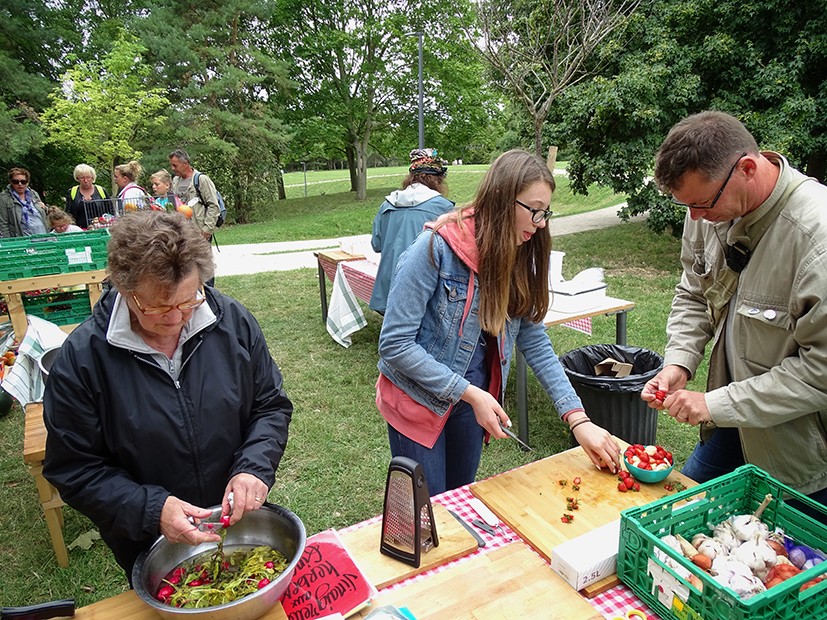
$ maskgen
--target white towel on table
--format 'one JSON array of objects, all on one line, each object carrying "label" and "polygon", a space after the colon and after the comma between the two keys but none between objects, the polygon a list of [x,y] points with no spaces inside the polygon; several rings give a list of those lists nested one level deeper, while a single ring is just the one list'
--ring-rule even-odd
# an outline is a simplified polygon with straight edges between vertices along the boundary
[{"label": "white towel on table", "polygon": [[28,326],[25,337],[19,346],[16,360],[10,371],[6,375],[2,383],[2,388],[18,401],[23,407],[31,402],[42,401],[45,385],[38,364],[38,360],[44,351],[62,345],[67,336],[57,325],[33,315],[27,315]]},{"label": "white towel on table", "polygon": [[352,343],[350,334],[366,326],[367,322],[358,301],[342,271],[342,264],[338,263],[336,271],[328,311],[326,326],[328,332],[335,341],[345,347],[349,347]]}]

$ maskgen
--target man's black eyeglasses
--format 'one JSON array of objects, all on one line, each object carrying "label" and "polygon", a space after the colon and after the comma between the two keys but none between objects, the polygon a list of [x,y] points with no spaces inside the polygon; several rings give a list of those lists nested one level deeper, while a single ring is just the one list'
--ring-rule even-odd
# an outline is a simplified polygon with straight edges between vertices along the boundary
[{"label": "man's black eyeglasses", "polygon": [[741,159],[748,154],[744,151],[738,158],[733,165],[720,188],[710,204],[705,206],[694,204],[688,204],[679,202],[672,197],[672,202],[677,205],[692,209],[701,209],[708,210],[713,208],[724,191],[736,168]]},{"label": "man's black eyeglasses", "polygon": [[537,209],[530,207],[524,203],[519,200],[514,201],[519,205],[531,212],[532,216],[532,221],[539,224],[544,221],[548,221],[554,213],[549,209]]}]

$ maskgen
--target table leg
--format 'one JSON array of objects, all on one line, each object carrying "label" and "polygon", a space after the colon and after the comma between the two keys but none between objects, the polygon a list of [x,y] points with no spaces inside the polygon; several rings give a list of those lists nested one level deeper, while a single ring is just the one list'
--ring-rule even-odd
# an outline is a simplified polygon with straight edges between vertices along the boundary
[{"label": "table leg", "polygon": [[521,440],[528,444],[529,432],[529,427],[527,405],[527,371],[525,358],[521,351],[516,350],[516,379],[517,399],[518,421],[519,426],[518,431],[518,435]]},{"label": "table leg", "polygon": [[68,567],[69,563],[68,553],[63,536],[63,521],[62,508],[64,504],[57,491],[42,475],[42,465],[29,464],[30,472],[35,481],[44,514],[45,519],[58,565],[64,568]]},{"label": "table leg", "polygon": [[621,311],[616,316],[616,343],[619,345],[627,345],[627,311]]},{"label": "table leg", "polygon": [[322,321],[324,325],[326,325],[328,310],[328,306],[326,290],[326,276],[322,265],[321,260],[317,260],[320,296],[321,303]]}]

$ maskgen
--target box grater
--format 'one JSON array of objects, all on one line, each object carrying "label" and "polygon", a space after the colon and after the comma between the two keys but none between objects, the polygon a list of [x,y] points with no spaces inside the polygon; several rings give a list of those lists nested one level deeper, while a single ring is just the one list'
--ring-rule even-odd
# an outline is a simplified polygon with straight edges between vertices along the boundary
[{"label": "box grater", "polygon": [[386,485],[382,523],[380,552],[417,568],[420,566],[421,551],[426,552],[439,544],[427,483],[422,466],[415,461],[406,457],[397,456],[392,459],[389,467]]}]

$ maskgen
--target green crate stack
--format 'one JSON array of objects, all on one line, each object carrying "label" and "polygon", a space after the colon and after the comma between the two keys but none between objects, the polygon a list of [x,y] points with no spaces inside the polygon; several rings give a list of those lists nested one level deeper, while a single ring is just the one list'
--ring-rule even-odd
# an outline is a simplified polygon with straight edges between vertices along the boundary
[{"label": "green crate stack", "polygon": [[107,246],[110,235],[107,229],[79,233],[51,234],[5,239],[0,239],[0,281],[13,280],[32,277],[101,269],[105,268],[107,263]]},{"label": "green crate stack", "polygon": [[[745,465],[728,474],[644,506],[626,510],[621,513],[620,543],[617,564],[617,576],[626,584],[663,619],[690,620],[827,620],[827,579],[801,593],[801,585],[827,572],[827,562],[815,566],[747,600],[743,600],[732,590],[724,587],[678,552],[659,540],[667,534],[679,534],[688,540],[698,533],[710,533],[708,524],[716,525],[733,515],[754,513],[769,492],[773,499],[760,518],[771,530],[779,527],[798,544],[827,552],[827,526],[791,507],[783,498],[793,498],[803,501],[827,517],[827,508],[810,500],[755,466]],[[656,547],[702,580],[703,590],[697,589],[657,559],[653,553]],[[664,575],[656,584],[652,573]],[[682,594],[673,598],[670,592],[670,591]]]},{"label": "green crate stack", "polygon": [[87,290],[79,290],[77,291],[68,291],[52,292],[39,295],[23,297],[23,306],[27,315],[34,315],[58,325],[70,325],[82,322],[91,314],[91,309],[89,295]]}]

